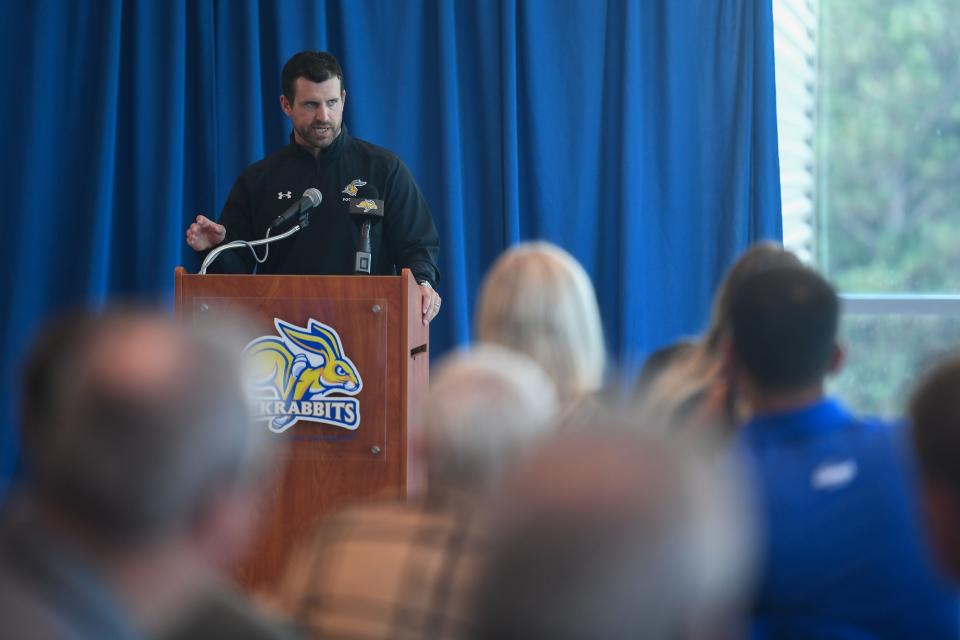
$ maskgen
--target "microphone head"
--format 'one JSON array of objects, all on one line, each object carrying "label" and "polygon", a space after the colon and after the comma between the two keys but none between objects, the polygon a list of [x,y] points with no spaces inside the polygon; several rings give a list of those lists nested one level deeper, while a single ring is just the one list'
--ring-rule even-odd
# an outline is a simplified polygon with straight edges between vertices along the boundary
[{"label": "microphone head", "polygon": [[309,201],[304,203],[302,210],[305,210],[319,206],[322,201],[322,194],[317,188],[308,188],[304,193],[302,198]]}]

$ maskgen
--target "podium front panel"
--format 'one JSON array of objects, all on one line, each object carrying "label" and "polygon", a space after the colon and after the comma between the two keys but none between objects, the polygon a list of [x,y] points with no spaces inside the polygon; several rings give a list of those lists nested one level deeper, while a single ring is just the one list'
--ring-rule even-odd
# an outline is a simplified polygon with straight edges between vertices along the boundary
[{"label": "podium front panel", "polygon": [[[254,407],[262,426],[290,445],[293,455],[315,465],[350,460],[372,465],[383,465],[395,452],[387,428],[387,388],[392,384],[387,370],[388,358],[387,335],[388,317],[394,311],[386,298],[341,299],[323,298],[240,298],[196,297],[193,302],[193,314],[214,313],[225,315],[238,310],[247,314],[254,323],[256,334],[249,336],[244,346],[250,351],[262,347],[289,370],[276,376],[288,381],[293,398],[283,398],[282,385],[267,384],[255,396]],[[298,393],[293,374],[300,374],[302,392]],[[330,373],[334,379],[325,384],[324,373]]]},{"label": "podium front panel", "polygon": [[237,338],[237,350],[246,349],[258,366],[255,406],[262,428],[270,431],[284,450],[282,467],[263,505],[261,529],[247,561],[236,571],[241,583],[256,590],[270,586],[281,576],[291,555],[324,516],[341,506],[365,500],[406,495],[422,475],[408,427],[426,387],[428,371],[428,330],[421,323],[419,289],[407,270],[400,276],[293,276],[191,275],[178,268],[175,279],[176,314],[185,322],[206,314],[242,314],[251,324],[248,334]]}]

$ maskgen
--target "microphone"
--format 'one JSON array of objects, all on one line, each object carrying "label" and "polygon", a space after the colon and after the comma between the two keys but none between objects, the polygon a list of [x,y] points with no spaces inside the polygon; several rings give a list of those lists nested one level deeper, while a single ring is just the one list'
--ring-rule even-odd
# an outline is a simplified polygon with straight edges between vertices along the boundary
[{"label": "microphone", "polygon": [[317,188],[308,188],[300,199],[286,210],[280,215],[274,219],[270,226],[271,230],[283,225],[295,216],[303,214],[313,208],[318,206],[322,201],[322,194]]},{"label": "microphone", "polygon": [[384,214],[384,201],[375,198],[378,194],[377,189],[370,184],[366,190],[370,197],[360,198],[347,198],[349,214],[360,224],[360,233],[358,241],[358,249],[355,255],[355,274],[371,274],[372,252],[370,232],[372,225],[382,219]]}]

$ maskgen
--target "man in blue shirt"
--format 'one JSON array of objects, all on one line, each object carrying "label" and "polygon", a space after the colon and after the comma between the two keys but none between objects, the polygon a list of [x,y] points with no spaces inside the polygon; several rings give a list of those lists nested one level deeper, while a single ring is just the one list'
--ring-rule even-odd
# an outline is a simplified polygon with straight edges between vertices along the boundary
[{"label": "man in blue shirt", "polygon": [[933,568],[920,525],[913,472],[901,427],[854,417],[838,401],[825,397],[824,378],[842,364],[842,352],[836,342],[839,308],[837,294],[821,276],[800,266],[770,270],[749,280],[735,292],[732,305],[731,377],[754,416],[742,429],[741,442],[754,464],[761,512],[768,534],[761,565],[762,573],[753,610],[754,637],[819,639],[823,638],[956,638],[960,632],[960,608],[955,594]]}]

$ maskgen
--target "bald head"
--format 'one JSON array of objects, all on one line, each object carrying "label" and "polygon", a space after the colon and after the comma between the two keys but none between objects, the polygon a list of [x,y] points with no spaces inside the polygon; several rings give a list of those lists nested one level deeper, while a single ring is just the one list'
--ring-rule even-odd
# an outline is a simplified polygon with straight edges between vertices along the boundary
[{"label": "bald head", "polygon": [[497,345],[480,344],[468,351],[455,352],[442,361],[432,379],[422,418],[422,426],[429,458],[430,482],[432,487],[457,488],[470,491],[484,491],[495,487],[515,458],[528,450],[548,432],[556,409],[556,393],[552,381],[536,362],[527,356]]},{"label": "bald head", "polygon": [[641,436],[613,426],[609,429],[582,429],[568,431],[541,449],[506,483],[503,501],[495,513],[492,554],[479,590],[477,619],[482,627],[477,637],[574,639],[587,638],[665,638],[692,637],[697,627],[728,611],[737,601],[748,564],[748,518],[733,482],[706,459],[679,448],[652,434]]},{"label": "bald head", "polygon": [[144,315],[138,317],[132,316],[121,318],[107,318],[96,339],[92,340],[79,373],[91,377],[86,383],[78,386],[89,388],[93,385],[134,396],[159,396],[172,391],[191,367],[199,364],[190,352],[188,336],[166,319]]},{"label": "bald head", "polygon": [[261,462],[265,444],[252,422],[240,378],[238,354],[199,332],[187,331],[167,317],[142,311],[115,311],[100,315],[83,314],[58,320],[40,337],[27,362],[23,393],[23,443],[29,484],[38,497],[90,528],[123,542],[161,534],[188,524],[215,493],[245,479]]}]

